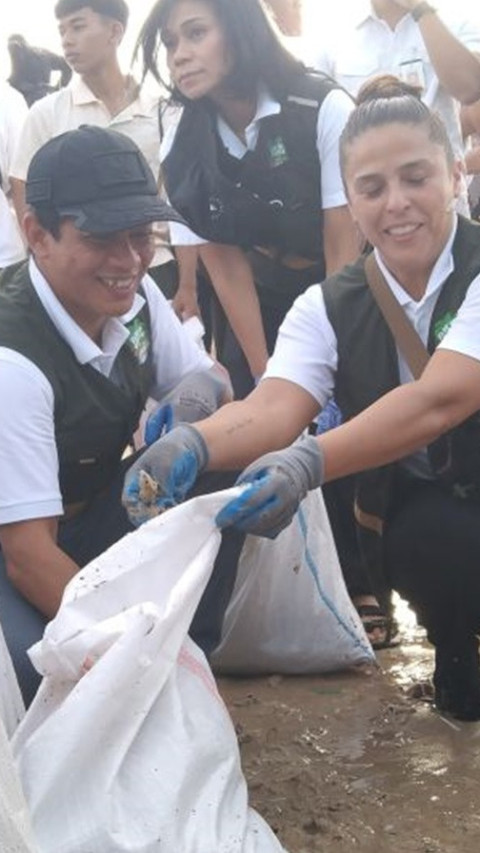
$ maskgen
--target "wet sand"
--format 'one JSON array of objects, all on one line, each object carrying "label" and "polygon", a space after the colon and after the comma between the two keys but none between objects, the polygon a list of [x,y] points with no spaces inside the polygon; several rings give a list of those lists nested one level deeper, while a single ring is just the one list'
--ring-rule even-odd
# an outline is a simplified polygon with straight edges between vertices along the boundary
[{"label": "wet sand", "polygon": [[401,647],[378,652],[379,669],[371,667],[352,672],[305,678],[275,676],[257,679],[220,679],[219,685],[236,726],[252,805],[268,820],[289,853],[417,853],[478,853],[480,849],[480,723],[462,723],[439,716],[425,698],[416,698],[416,685],[431,675],[433,654],[419,631],[407,627]]}]

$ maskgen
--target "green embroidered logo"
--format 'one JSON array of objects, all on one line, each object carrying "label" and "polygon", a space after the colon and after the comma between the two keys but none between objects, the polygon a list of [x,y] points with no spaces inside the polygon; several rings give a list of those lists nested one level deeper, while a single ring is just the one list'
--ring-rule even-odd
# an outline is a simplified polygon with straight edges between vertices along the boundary
[{"label": "green embroidered logo", "polygon": [[268,143],[268,154],[270,163],[273,169],[286,163],[289,159],[285,144],[281,136],[277,136]]},{"label": "green embroidered logo", "polygon": [[150,346],[150,342],[146,322],[142,318],[137,316],[128,325],[129,334],[128,343],[136,358],[140,364],[144,364],[147,359]]},{"label": "green embroidered logo", "polygon": [[443,339],[449,330],[456,315],[454,312],[448,311],[440,318],[436,322],[434,326],[434,337],[436,344],[440,343]]}]

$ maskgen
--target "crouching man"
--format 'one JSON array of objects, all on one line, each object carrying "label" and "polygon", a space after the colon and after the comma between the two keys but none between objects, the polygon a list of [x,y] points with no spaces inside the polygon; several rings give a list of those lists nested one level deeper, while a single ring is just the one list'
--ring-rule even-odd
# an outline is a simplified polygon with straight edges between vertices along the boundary
[{"label": "crouching man", "polygon": [[[49,140],[35,155],[30,165],[26,185],[27,210],[23,223],[31,258],[4,273],[0,293],[0,395],[3,401],[0,423],[0,619],[27,704],[33,696],[39,681],[25,651],[41,637],[46,622],[55,615],[68,580],[84,565],[133,528],[120,502],[124,473],[134,457],[125,456],[147,398],[175,400],[175,395],[199,402],[197,415],[212,413],[227,395],[226,383],[209,356],[193,344],[147,272],[153,253],[152,223],[179,219],[158,197],[155,178],[133,140],[113,131],[85,126]],[[192,636],[207,653],[217,644],[223,615],[232,587],[243,535],[228,533],[223,539],[213,576],[192,624]],[[232,484],[233,475],[205,479],[195,492],[211,491]]]}]

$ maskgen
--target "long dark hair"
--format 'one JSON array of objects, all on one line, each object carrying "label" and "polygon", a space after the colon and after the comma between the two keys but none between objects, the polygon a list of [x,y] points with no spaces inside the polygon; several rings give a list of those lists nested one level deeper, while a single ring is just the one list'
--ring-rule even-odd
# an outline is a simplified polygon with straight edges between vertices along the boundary
[{"label": "long dark hair", "polygon": [[[224,30],[233,55],[233,66],[226,83],[233,97],[246,98],[256,95],[258,84],[263,83],[275,99],[281,100],[289,91],[292,78],[306,72],[304,64],[292,56],[281,42],[263,5],[262,0],[202,0],[211,6]],[[167,81],[163,80],[159,68],[159,53],[161,46],[161,34],[175,5],[180,0],[157,0],[140,30],[135,49],[135,57],[141,52],[143,61],[143,77],[150,73],[171,92],[175,99],[183,103],[187,100]]]},{"label": "long dark hair", "polygon": [[345,176],[345,169],[349,146],[359,137],[369,129],[395,123],[424,127],[430,140],[443,148],[447,161],[450,166],[454,163],[454,152],[445,126],[440,116],[434,112],[421,100],[419,88],[404,82],[392,75],[380,75],[366,82],[357,95],[357,105],[349,117],[340,138],[340,164],[343,177]]}]

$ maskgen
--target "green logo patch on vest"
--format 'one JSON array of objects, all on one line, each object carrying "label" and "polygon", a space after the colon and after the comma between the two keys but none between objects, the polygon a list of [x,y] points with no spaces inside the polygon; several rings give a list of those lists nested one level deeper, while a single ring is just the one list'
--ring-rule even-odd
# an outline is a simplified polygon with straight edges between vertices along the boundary
[{"label": "green logo patch on vest", "polygon": [[268,142],[267,148],[269,161],[272,168],[276,168],[288,162],[289,158],[285,144],[281,136],[278,136]]},{"label": "green logo patch on vest", "polygon": [[444,315],[437,320],[434,326],[434,339],[436,344],[440,343],[443,339],[449,330],[456,315],[457,314],[451,311],[447,311]]},{"label": "green logo patch on vest", "polygon": [[150,341],[148,331],[147,322],[140,316],[136,316],[127,326],[129,333],[128,343],[139,364],[144,364],[147,359],[150,347]]}]

